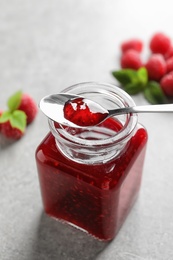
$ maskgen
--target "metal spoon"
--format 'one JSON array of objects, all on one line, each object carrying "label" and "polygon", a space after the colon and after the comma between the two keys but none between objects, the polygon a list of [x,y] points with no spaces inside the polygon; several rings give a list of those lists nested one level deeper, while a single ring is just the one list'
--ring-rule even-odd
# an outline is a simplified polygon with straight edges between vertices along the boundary
[{"label": "metal spoon", "polygon": [[58,123],[72,127],[82,127],[80,126],[75,124],[64,117],[64,106],[67,101],[70,101],[80,97],[84,99],[91,108],[94,109],[94,112],[106,113],[106,114],[105,118],[101,121],[99,123],[103,122],[105,120],[109,117],[110,117],[123,114],[132,113],[172,113],[173,111],[173,104],[151,105],[139,106],[127,107],[119,108],[111,110],[107,110],[97,103],[86,98],[81,96],[72,94],[61,93],[59,94],[55,94],[47,96],[41,99],[39,106],[43,113],[49,118]]}]

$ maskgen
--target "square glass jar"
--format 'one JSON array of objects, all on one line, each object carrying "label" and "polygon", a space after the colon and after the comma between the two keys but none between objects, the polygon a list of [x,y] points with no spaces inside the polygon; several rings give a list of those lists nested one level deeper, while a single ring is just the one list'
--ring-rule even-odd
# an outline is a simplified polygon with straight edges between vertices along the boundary
[{"label": "square glass jar", "polygon": [[[98,126],[89,128],[72,128],[64,126],[49,120],[50,131],[37,148],[36,153],[36,160],[44,209],[47,214],[57,219],[68,223],[87,232],[100,240],[112,240],[118,232],[134,203],[137,197],[140,187],[147,140],[147,132],[143,126],[138,123],[138,118],[136,114],[129,114],[110,118]],[[96,101],[108,109],[119,107],[132,106],[134,103],[130,96],[117,87],[107,84],[89,82],[78,84],[64,90],[63,93],[71,93],[81,95]]]}]

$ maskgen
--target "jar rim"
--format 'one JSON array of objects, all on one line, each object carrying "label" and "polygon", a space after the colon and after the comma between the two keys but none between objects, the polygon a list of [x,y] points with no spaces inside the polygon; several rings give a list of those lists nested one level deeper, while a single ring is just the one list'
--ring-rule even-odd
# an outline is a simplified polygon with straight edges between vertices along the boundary
[{"label": "jar rim", "polygon": [[[126,117],[126,121],[121,130],[116,133],[115,135],[104,139],[94,140],[87,139],[83,139],[71,134],[67,131],[66,131],[64,126],[59,124],[59,128],[58,129],[56,128],[53,120],[49,119],[48,118],[49,124],[49,126],[54,137],[56,138],[60,135],[59,134],[64,136],[67,140],[69,140],[74,143],[89,146],[110,145],[115,145],[115,143],[119,143],[119,142],[128,138],[132,133],[136,126],[138,121],[138,117],[137,114],[131,114],[129,113],[125,115]],[[128,106],[135,106],[135,103],[129,94],[128,94],[123,90],[116,86],[111,84],[100,82],[95,82],[89,81],[91,82],[84,82],[73,85],[63,90],[61,93],[71,93],[80,95],[85,94],[87,94],[89,85],[90,87],[95,86],[100,87],[101,94],[109,94],[107,93],[114,95],[124,101],[124,106],[130,107]],[[87,126],[87,129],[96,129],[100,127],[98,125],[97,127],[93,127],[89,128]],[[93,93],[97,93],[99,92],[95,92]],[[82,92],[81,90],[82,87]]]}]

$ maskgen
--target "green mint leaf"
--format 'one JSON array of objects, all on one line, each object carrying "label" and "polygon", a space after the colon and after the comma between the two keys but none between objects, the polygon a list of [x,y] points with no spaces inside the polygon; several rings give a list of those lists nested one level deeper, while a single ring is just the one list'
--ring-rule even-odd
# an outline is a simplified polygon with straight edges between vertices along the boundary
[{"label": "green mint leaf", "polygon": [[131,83],[135,83],[138,79],[137,71],[130,69],[124,69],[117,71],[113,71],[112,74],[122,85],[125,85]]},{"label": "green mint leaf", "polygon": [[8,107],[11,112],[12,112],[18,108],[20,104],[22,95],[22,93],[23,92],[19,91],[17,92],[10,97],[7,102]]},{"label": "green mint leaf", "polygon": [[113,76],[121,83],[127,93],[131,95],[134,95],[144,90],[145,87],[148,81],[148,74],[146,68],[142,67],[141,68],[137,70],[129,69],[124,69],[117,71],[112,72]]},{"label": "green mint leaf", "polygon": [[22,131],[23,133],[26,127],[26,118],[27,118],[25,113],[23,111],[19,110],[15,110],[12,114],[11,112],[10,122],[12,127],[16,128]]},{"label": "green mint leaf", "polygon": [[128,84],[124,87],[124,90],[130,95],[135,95],[139,93],[139,91],[140,93],[143,87],[141,84],[137,83],[130,83]]},{"label": "green mint leaf", "polygon": [[148,73],[145,67],[141,67],[141,68],[137,70],[138,79],[140,83],[144,86],[147,84],[148,80]]},{"label": "green mint leaf", "polygon": [[10,111],[5,111],[5,113],[4,111],[0,117],[0,123],[2,123],[6,122],[10,119],[11,115]]},{"label": "green mint leaf", "polygon": [[159,83],[154,81],[149,81],[145,89],[144,90],[144,96],[149,103],[154,104],[161,104],[168,103],[168,101],[166,97],[161,88]]}]

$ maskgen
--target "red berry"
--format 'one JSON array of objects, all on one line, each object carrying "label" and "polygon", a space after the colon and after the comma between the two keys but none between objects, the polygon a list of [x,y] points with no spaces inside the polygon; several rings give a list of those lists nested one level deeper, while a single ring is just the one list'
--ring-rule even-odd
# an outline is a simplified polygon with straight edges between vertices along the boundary
[{"label": "red berry", "polygon": [[122,55],[121,60],[121,67],[124,68],[128,68],[136,70],[140,68],[141,66],[142,68],[142,63],[141,58],[139,52],[138,52],[134,50],[129,50],[127,51]]},{"label": "red berry", "polygon": [[170,97],[173,97],[173,71],[170,72],[163,77],[160,82],[161,87],[163,91],[165,94],[166,95]]},{"label": "red berry", "polygon": [[131,49],[135,50],[139,52],[141,52],[143,48],[143,42],[141,40],[137,39],[132,39],[127,41],[126,41],[121,44],[121,50],[123,53],[126,52],[126,51]]},{"label": "red berry", "polygon": [[[3,112],[4,111],[0,110],[0,118],[1,116]],[[1,122],[0,124],[0,133],[1,131]]]},{"label": "red berry", "polygon": [[166,60],[167,72],[167,73],[171,71],[173,71],[173,57],[170,57],[170,58]]},{"label": "red berry", "polygon": [[170,58],[171,57],[173,57],[173,46],[171,44],[171,46],[167,52],[166,52],[165,56],[164,56],[166,60]]},{"label": "red berry", "polygon": [[151,39],[150,44],[150,48],[153,53],[159,53],[164,55],[168,51],[171,46],[171,42],[170,38],[166,35],[162,33],[156,33]]},{"label": "red berry", "polygon": [[38,110],[37,106],[35,102],[32,97],[25,93],[23,94],[22,95],[21,102],[18,108],[20,110],[24,111],[27,116],[27,124],[31,123],[35,118]]},{"label": "red berry", "polygon": [[20,139],[23,135],[25,133],[20,130],[16,128],[13,128],[10,123],[10,121],[6,121],[6,122],[0,124],[1,126],[1,132],[5,137],[17,140],[18,139]]},{"label": "red berry", "polygon": [[158,81],[165,75],[166,71],[166,63],[163,57],[163,55],[159,54],[153,54],[149,59],[145,66],[148,72],[148,75],[150,79]]}]

